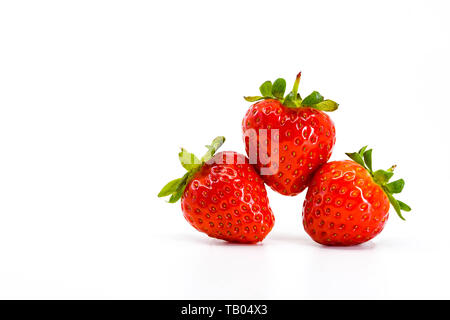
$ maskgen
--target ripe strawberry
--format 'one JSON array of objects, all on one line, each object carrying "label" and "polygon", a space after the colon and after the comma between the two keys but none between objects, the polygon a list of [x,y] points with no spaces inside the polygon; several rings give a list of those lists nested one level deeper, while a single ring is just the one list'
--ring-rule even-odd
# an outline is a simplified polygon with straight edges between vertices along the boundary
[{"label": "ripe strawberry", "polygon": [[228,151],[214,155],[215,151],[225,142],[225,137],[217,137],[208,148],[208,152],[200,160],[190,153],[183,149],[179,154],[180,162],[188,172],[181,178],[171,181],[162,189],[158,196],[162,198],[171,194],[170,203],[177,202],[181,197],[181,208],[187,221],[195,228],[211,237],[233,242],[248,243],[255,243],[263,240],[272,229],[274,222],[274,217],[270,207],[264,183],[244,155]]},{"label": "ripe strawberry", "polygon": [[390,202],[400,218],[404,220],[400,210],[411,211],[410,207],[404,203],[394,198],[392,194],[401,193],[405,182],[401,179],[388,183],[393,174],[394,166],[387,170],[372,171],[372,149],[368,150],[364,147],[357,153],[347,153],[352,160],[330,162],[322,166],[315,174],[311,181],[303,207],[303,224],[306,231],[316,242],[326,245],[337,246],[344,246],[360,244],[373,238],[381,232],[388,218]]},{"label": "ripe strawberry", "polygon": [[292,196],[299,194],[306,188],[312,175],[319,166],[327,162],[331,155],[335,140],[335,128],[333,122],[324,111],[335,111],[339,105],[331,100],[325,100],[316,90],[303,100],[297,92],[299,85],[301,73],[299,73],[295,81],[293,90],[284,98],[286,83],[284,79],[277,79],[273,84],[269,81],[264,82],[260,87],[261,96],[243,97],[250,102],[263,100],[252,105],[247,112],[242,123],[246,151],[250,158],[250,162],[256,166],[265,182],[274,190],[282,194]]}]

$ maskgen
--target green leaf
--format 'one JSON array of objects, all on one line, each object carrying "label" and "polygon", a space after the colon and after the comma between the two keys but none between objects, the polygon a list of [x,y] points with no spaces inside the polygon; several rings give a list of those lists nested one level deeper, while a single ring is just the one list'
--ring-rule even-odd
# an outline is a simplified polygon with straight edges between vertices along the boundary
[{"label": "green leaf", "polygon": [[362,156],[358,153],[346,153],[347,156],[351,158],[351,159],[359,164],[365,168],[364,160],[363,160]]},{"label": "green leaf", "polygon": [[277,98],[280,99],[281,99],[285,96],[284,95],[286,88],[286,81],[282,78],[277,78],[273,84],[272,89],[272,95]]},{"label": "green leaf", "polygon": [[255,102],[261,100],[262,100],[265,98],[261,96],[244,96],[244,99],[249,102]]},{"label": "green leaf", "polygon": [[184,191],[184,188],[181,188],[181,189],[174,193],[170,198],[168,202],[171,203],[175,203],[181,198]]},{"label": "green leaf", "polygon": [[218,136],[212,141],[211,145],[206,145],[206,147],[208,150],[202,158],[201,161],[204,162],[205,162],[211,159],[214,155],[217,150],[222,146],[225,141],[225,137],[222,136]]},{"label": "green leaf", "polygon": [[399,200],[396,201],[399,203],[401,210],[408,212],[412,211],[411,210],[411,207],[410,207],[405,203]]},{"label": "green leaf", "polygon": [[368,146],[367,145],[363,147],[357,152],[361,155],[362,157],[364,153]]},{"label": "green leaf", "polygon": [[272,94],[272,82],[270,81],[265,81],[260,87],[259,89],[261,93],[262,96],[266,97],[270,97]]},{"label": "green leaf", "polygon": [[315,91],[314,91],[303,100],[302,103],[303,106],[313,106],[317,104],[318,104],[324,100],[324,98],[319,92]]},{"label": "green leaf", "polygon": [[182,148],[180,153],[179,154],[179,159],[182,165],[185,169],[189,171],[197,168],[201,165],[201,161],[193,154],[189,152]]},{"label": "green leaf", "polygon": [[179,159],[182,165],[187,171],[182,178],[176,179],[171,181],[165,185],[159,193],[157,197],[164,197],[170,195],[169,203],[175,203],[181,198],[188,183],[191,179],[201,168],[205,161],[210,159],[218,149],[222,146],[225,141],[225,137],[219,136],[212,141],[211,145],[206,146],[208,150],[200,161],[194,154],[190,153],[183,148],[182,147],[179,153]]},{"label": "green leaf", "polygon": [[181,178],[181,180],[176,189],[172,194],[168,202],[170,203],[174,203],[178,201],[182,196],[186,187],[189,177],[190,179],[191,174],[192,173],[188,172]]},{"label": "green leaf", "polygon": [[161,190],[158,195],[158,197],[165,197],[174,193],[175,193],[180,183],[183,179],[184,178],[177,178],[179,179],[175,179],[166,184]]},{"label": "green leaf", "polygon": [[387,193],[387,195],[389,199],[390,202],[394,208],[399,217],[403,220],[405,220],[401,213],[401,208],[399,203],[391,194]]},{"label": "green leaf", "polygon": [[406,182],[402,179],[400,179],[395,181],[394,181],[386,185],[386,186],[390,193],[396,194],[394,193],[399,193],[403,190],[405,183]]},{"label": "green leaf", "polygon": [[383,185],[388,182],[391,177],[392,177],[394,173],[392,172],[387,171],[383,170],[378,170],[373,173],[375,179],[377,183]]},{"label": "green leaf", "polygon": [[371,172],[373,171],[372,166],[372,149],[368,149],[370,150],[364,151],[363,155],[364,159],[365,162],[367,167],[370,171]]},{"label": "green leaf", "polygon": [[331,100],[329,100],[327,99],[313,106],[317,109],[323,111],[330,112],[334,111],[338,109],[339,104]]}]

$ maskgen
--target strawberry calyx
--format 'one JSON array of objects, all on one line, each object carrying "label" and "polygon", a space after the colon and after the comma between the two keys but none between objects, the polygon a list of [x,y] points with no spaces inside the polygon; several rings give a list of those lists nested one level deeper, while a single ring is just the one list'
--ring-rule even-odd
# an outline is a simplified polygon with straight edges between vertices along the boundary
[{"label": "strawberry calyx", "polygon": [[210,145],[205,145],[208,150],[200,160],[193,154],[182,148],[178,155],[181,165],[188,171],[181,178],[175,179],[167,183],[161,190],[158,195],[158,197],[165,197],[170,195],[168,202],[171,203],[175,203],[181,198],[186,187],[194,175],[194,174],[198,172],[206,162],[212,158],[217,150],[222,146],[225,141],[225,137],[219,136],[214,139]]},{"label": "strawberry calyx", "polygon": [[404,179],[400,179],[390,182],[389,181],[393,177],[396,166],[395,164],[390,168],[386,170],[379,170],[373,171],[372,166],[372,149],[367,150],[367,146],[365,146],[357,152],[351,153],[346,153],[352,160],[356,162],[362,166],[369,172],[373,179],[384,191],[399,217],[403,220],[405,220],[401,213],[401,211],[409,212],[411,209],[407,204],[401,201],[396,199],[392,194],[398,194],[403,190],[405,183]]},{"label": "strawberry calyx", "polygon": [[298,92],[301,75],[301,71],[297,75],[292,91],[285,96],[284,96],[286,88],[286,81],[282,78],[276,79],[273,83],[270,81],[265,81],[259,88],[261,96],[245,96],[244,99],[250,102],[255,102],[260,100],[273,99],[280,101],[285,106],[289,108],[293,108],[308,107],[318,109],[318,110],[331,112],[337,110],[339,104],[330,99],[324,100],[324,98],[318,91],[314,91],[303,100]]}]

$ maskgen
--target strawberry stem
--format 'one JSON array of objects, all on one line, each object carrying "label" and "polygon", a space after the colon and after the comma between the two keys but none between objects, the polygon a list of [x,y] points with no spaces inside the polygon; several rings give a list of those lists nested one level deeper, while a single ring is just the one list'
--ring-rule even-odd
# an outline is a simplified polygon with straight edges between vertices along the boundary
[{"label": "strawberry stem", "polygon": [[294,84],[292,92],[294,95],[295,96],[297,95],[300,81],[301,75],[301,70],[297,75]]}]

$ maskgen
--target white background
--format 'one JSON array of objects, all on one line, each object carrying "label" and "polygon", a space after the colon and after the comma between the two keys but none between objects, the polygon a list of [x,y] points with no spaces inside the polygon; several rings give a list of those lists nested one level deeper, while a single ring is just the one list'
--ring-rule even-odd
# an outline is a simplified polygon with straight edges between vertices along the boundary
[{"label": "white background", "polygon": [[[448,1],[224,1],[192,1],[2,1],[0,5],[0,298],[79,299],[240,298],[297,299],[304,298],[450,298],[449,216],[449,139],[450,7]],[[332,160],[345,159],[344,152],[355,151],[365,143],[374,148],[374,167],[383,169],[397,163],[396,178],[404,177],[407,184],[400,198],[413,207],[404,223],[393,212],[383,233],[365,245],[349,248],[327,248],[314,243],[301,227],[301,210],[304,194],[292,198],[269,192],[270,202],[276,217],[275,227],[263,243],[255,246],[226,244],[197,232],[184,220],[179,204],[171,205],[155,196],[166,182],[184,174],[176,156],[180,146],[202,155],[205,144],[218,134],[228,137],[223,149],[244,152],[241,136],[241,120],[249,106],[241,96],[257,94],[259,85],[265,80],[286,77],[290,88],[299,69],[303,71],[300,91],[304,95],[316,90],[340,103],[340,110],[330,114],[336,125],[337,141]]]}]

